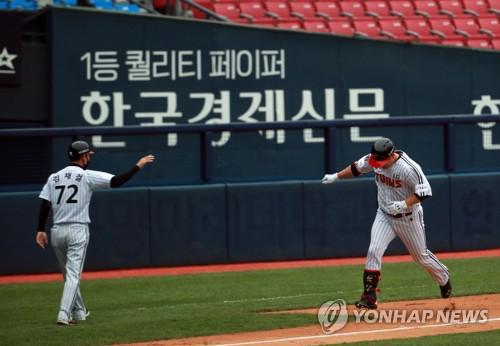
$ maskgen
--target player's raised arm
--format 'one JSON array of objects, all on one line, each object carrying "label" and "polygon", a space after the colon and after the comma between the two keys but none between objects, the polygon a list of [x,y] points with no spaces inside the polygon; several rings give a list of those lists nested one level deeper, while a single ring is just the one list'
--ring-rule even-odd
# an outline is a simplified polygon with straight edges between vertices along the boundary
[{"label": "player's raised arm", "polygon": [[329,184],[334,182],[340,179],[345,179],[359,176],[365,173],[367,173],[373,170],[373,167],[370,166],[368,162],[369,158],[368,154],[357,161],[346,167],[340,171],[336,173],[330,174],[325,174],[322,180],[322,184]]},{"label": "player's raised arm", "polygon": [[352,165],[346,167],[342,170],[336,173],[330,174],[325,174],[322,180],[323,185],[324,184],[329,184],[334,182],[338,180],[339,179],[344,179],[353,177],[356,175],[354,175],[351,167]]},{"label": "player's raised arm", "polygon": [[155,156],[153,155],[147,155],[139,159],[139,160],[131,169],[121,174],[117,175],[116,175],[112,178],[110,182],[110,186],[113,188],[118,187],[122,185],[126,182],[141,169],[146,165],[155,161]]}]

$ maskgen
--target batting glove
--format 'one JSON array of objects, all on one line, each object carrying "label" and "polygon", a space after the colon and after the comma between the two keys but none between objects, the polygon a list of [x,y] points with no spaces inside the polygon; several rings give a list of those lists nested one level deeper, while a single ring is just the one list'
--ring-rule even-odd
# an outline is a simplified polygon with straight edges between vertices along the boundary
[{"label": "batting glove", "polygon": [[325,174],[323,178],[322,179],[322,184],[329,184],[335,182],[337,179],[338,181],[338,174],[336,173],[332,174]]},{"label": "batting glove", "polygon": [[407,205],[405,201],[404,200],[402,201],[395,201],[388,205],[388,212],[393,215],[401,214],[407,210]]}]

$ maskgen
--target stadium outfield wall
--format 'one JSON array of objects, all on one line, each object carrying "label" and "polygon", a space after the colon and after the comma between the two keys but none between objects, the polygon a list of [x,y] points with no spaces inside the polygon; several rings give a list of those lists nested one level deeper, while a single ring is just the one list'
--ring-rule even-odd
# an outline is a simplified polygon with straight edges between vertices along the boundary
[{"label": "stadium outfield wall", "polygon": [[[371,178],[359,178],[324,186],[318,181],[291,181],[276,183],[216,184],[211,185],[143,188],[128,188],[96,192],[91,207],[91,240],[87,253],[86,270],[262,261],[365,256],[369,242],[371,225],[376,212],[376,188]],[[429,179],[433,189],[433,197],[424,202],[428,247],[434,251],[454,251],[500,247],[499,212],[500,190],[491,188],[500,183],[500,174],[433,175]],[[57,272],[57,263],[51,249],[45,251],[35,246],[35,238],[38,204],[37,193],[1,193],[0,198],[2,241],[0,245],[0,274]],[[387,254],[407,253],[398,239],[388,249]]]}]

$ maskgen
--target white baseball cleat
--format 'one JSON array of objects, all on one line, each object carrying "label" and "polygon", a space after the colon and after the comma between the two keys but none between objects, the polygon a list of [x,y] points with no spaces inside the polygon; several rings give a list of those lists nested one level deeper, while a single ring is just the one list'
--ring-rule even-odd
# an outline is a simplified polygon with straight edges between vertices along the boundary
[{"label": "white baseball cleat", "polygon": [[84,314],[80,316],[76,316],[74,319],[77,321],[85,321],[90,315],[90,311],[88,310],[86,310],[85,314]]},{"label": "white baseball cleat", "polygon": [[66,326],[72,325],[78,323],[74,320],[63,320],[59,319],[61,320],[57,320],[57,324],[59,325]]}]

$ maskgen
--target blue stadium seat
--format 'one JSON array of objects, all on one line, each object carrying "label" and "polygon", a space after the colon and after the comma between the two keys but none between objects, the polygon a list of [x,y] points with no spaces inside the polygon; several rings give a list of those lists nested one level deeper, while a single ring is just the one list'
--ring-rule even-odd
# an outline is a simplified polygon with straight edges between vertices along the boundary
[{"label": "blue stadium seat", "polygon": [[61,1],[64,5],[71,6],[77,6],[77,0],[61,0]]},{"label": "blue stadium seat", "polygon": [[113,2],[110,0],[95,0],[91,2],[94,4],[95,8],[99,9],[112,10],[113,8]]},{"label": "blue stadium seat", "polygon": [[138,5],[134,4],[116,4],[114,7],[115,10],[128,12],[131,13],[139,13],[140,11],[140,9]]},{"label": "blue stadium seat", "polygon": [[37,10],[38,8],[38,3],[34,1],[28,0],[11,0],[9,8],[12,9],[32,10]]}]

